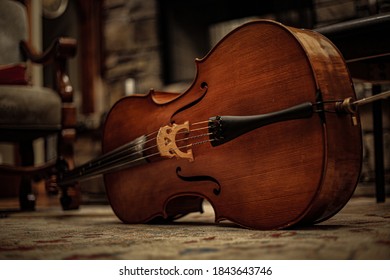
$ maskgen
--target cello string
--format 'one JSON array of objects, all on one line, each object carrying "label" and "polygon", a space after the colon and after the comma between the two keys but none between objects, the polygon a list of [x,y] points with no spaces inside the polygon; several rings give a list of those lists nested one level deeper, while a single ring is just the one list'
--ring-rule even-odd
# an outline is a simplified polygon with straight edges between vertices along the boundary
[{"label": "cello string", "polygon": [[[119,153],[118,154],[122,152],[126,152],[126,151],[131,149],[136,146],[134,143],[135,139],[141,138],[139,137],[137,138],[134,139],[134,140],[127,143],[105,154],[97,158],[96,160],[104,160],[109,157],[114,156],[115,156],[115,153]],[[147,138],[153,135],[158,133],[159,129],[155,131],[150,133],[145,136],[145,138]],[[152,138],[150,139],[145,141],[143,144],[145,144],[157,138]]]},{"label": "cello string", "polygon": [[[73,173],[86,176],[87,175],[97,172],[100,170],[104,170],[107,166],[112,165],[123,162],[125,160],[130,159],[138,154],[142,153],[145,151],[150,150],[157,147],[157,145],[153,145],[153,146],[148,147],[141,150],[140,151],[136,151],[126,155],[119,157],[114,158],[107,162],[99,163],[99,165],[95,166],[88,166],[88,169],[83,170],[81,167],[81,171],[84,174],[80,174],[77,169]],[[177,140],[174,142],[180,142],[198,138],[208,136],[212,133],[206,133],[204,134],[191,136],[189,137]],[[177,148],[178,149],[187,147],[193,144],[187,144],[189,145],[182,146]],[[159,152],[155,154],[160,154],[160,152]],[[164,152],[168,151],[169,150],[165,150]],[[175,149],[172,150],[176,150],[176,148]],[[72,173],[72,171],[69,172]],[[198,143],[193,143],[196,144]]]},{"label": "cello string", "polygon": [[[102,173],[106,173],[110,171],[117,171],[121,169],[126,167],[126,166],[136,162],[150,158],[154,156],[156,156],[160,155],[160,152],[157,152],[143,157],[123,162],[114,166],[110,166],[105,169],[104,170]],[[202,144],[214,141],[214,139],[210,139],[206,140],[200,141],[193,143],[189,144],[178,147],[175,149],[173,150],[179,150],[182,148],[187,148],[193,146]]]},{"label": "cello string", "polygon": [[[134,144],[134,142],[130,142],[113,150],[86,163],[74,169],[67,172],[65,176],[73,176],[78,174],[81,175],[85,173],[90,170],[93,170],[97,168],[103,164],[108,164],[122,155],[126,155],[126,154],[134,149],[137,145]],[[152,141],[152,139],[151,139],[144,142],[145,143]]]},{"label": "cello string", "polygon": [[[107,166],[109,166],[129,157],[129,155],[124,155],[126,156],[118,157],[113,156],[106,158],[104,161],[100,160],[101,161],[94,160],[91,165],[91,163],[87,163],[80,166],[63,174],[62,181],[73,180],[77,180],[78,178],[87,177],[96,173],[98,173]],[[137,153],[131,153],[130,157],[135,155]],[[150,149],[152,148],[154,147],[150,147]]]},{"label": "cello string", "polygon": [[[89,170],[93,170],[97,168],[102,165],[102,162],[109,161],[104,164],[110,164],[111,162],[115,162],[121,159],[121,156],[125,154],[125,155],[140,143],[134,144],[134,140],[113,150],[105,154],[100,156],[93,160],[84,164],[81,166],[76,168],[71,171],[69,171],[67,177],[71,173],[76,174],[81,172],[84,173]],[[157,146],[151,146],[151,147],[138,151],[129,155],[132,156],[137,153],[141,153]],[[142,143],[143,145],[147,143],[157,139],[157,136],[149,139]],[[144,136],[147,138],[153,135],[158,133],[159,129],[155,131]],[[207,127],[199,128],[184,132],[185,133],[189,133],[196,130],[207,129]],[[195,123],[191,125],[196,125],[202,123],[208,122],[207,120],[202,122]],[[177,133],[181,135],[181,132]]]},{"label": "cello string", "polygon": [[[96,166],[95,172],[101,168],[104,168],[110,165],[122,162],[122,161],[130,158],[130,159],[138,154],[143,153],[143,152],[157,147],[157,145],[153,145],[142,150],[134,152],[123,157],[114,159],[112,161],[104,163],[97,167]],[[189,137],[177,140],[174,142],[180,142],[198,138],[208,136],[212,133],[206,133],[204,134],[191,136]],[[193,144],[195,145],[199,143],[197,143],[190,144],[178,147],[172,150],[174,150],[188,147]],[[91,172],[95,171],[92,168],[92,170],[88,170]],[[160,152],[156,153],[152,155],[160,154]],[[166,150],[162,152],[166,152],[169,150]],[[147,155],[146,157],[143,158],[147,158]]]},{"label": "cello string", "polygon": [[210,120],[206,120],[208,121],[203,121],[197,122],[190,124],[193,126],[206,123],[210,123]]},{"label": "cello string", "polygon": [[[115,157],[116,155],[120,155],[121,153],[126,152],[136,146],[134,143],[135,140],[132,141],[121,146],[105,154],[98,157],[92,161],[91,160],[90,164],[96,162],[103,161],[108,159],[111,157]],[[145,137],[148,137],[156,133],[157,133],[157,131],[149,134]],[[153,140],[153,137],[152,139],[146,140],[144,143],[144,144],[149,142]]]},{"label": "cello string", "polygon": [[[109,152],[97,158],[63,174],[64,181],[69,179],[75,177],[85,176],[100,172],[105,169],[112,164],[116,164],[133,157],[136,155],[157,147],[157,145],[150,146],[137,151],[132,152],[132,151],[139,144],[134,144],[134,141],[133,141]],[[196,135],[181,139],[175,140],[177,142],[184,141],[201,137],[210,135],[210,133],[205,133],[207,134]],[[154,137],[145,141],[143,144],[150,142],[157,139],[157,137]],[[189,133],[193,131],[197,131],[201,129],[194,129],[184,133]],[[150,136],[157,133],[158,131],[149,134],[146,136]],[[204,127],[203,129],[208,129],[208,127]],[[156,153],[155,155],[160,153]],[[130,152],[130,154],[127,153]]]},{"label": "cello string", "polygon": [[[126,161],[122,162],[118,162],[117,164],[113,165],[112,164],[104,166],[92,172],[90,172],[84,176],[80,177],[81,181],[84,177],[91,177],[110,172],[117,171],[118,171],[127,167],[131,167],[131,165],[138,162],[138,161],[142,161],[152,157],[160,155],[160,151],[152,154],[138,158],[134,159],[130,159]],[[200,141],[175,148],[174,150],[179,150],[183,148],[188,148],[193,146],[202,144],[214,141],[216,139],[208,139],[206,140]],[[75,181],[79,181],[74,178],[69,177],[71,178],[65,178],[61,180],[60,184],[65,185],[73,182]]]},{"label": "cello string", "polygon": [[[126,148],[122,148],[123,146],[119,147],[118,150],[118,154],[115,150],[110,152],[109,151],[110,155],[107,158],[103,155],[101,160],[107,160],[111,157],[116,157],[121,156],[121,154],[131,151],[132,148],[136,146],[132,143],[134,142],[129,142],[131,143],[125,144]],[[206,136],[212,134],[210,133],[207,134],[197,135],[177,140],[175,139],[176,142],[181,141],[190,140],[188,139],[198,138],[202,136]],[[153,148],[157,147],[157,145],[156,145],[134,152],[127,156],[132,156],[138,153],[141,153],[150,149]],[[197,131],[205,129],[209,129],[209,127],[204,127],[202,128],[194,129],[184,132],[179,132],[176,134],[181,134],[186,133],[184,134],[190,133],[194,131]],[[157,139],[157,137],[155,137],[147,140],[143,143],[141,144],[145,144],[152,141]],[[146,137],[157,133],[159,131],[157,131],[147,135]],[[115,159],[118,160],[120,159]]]}]

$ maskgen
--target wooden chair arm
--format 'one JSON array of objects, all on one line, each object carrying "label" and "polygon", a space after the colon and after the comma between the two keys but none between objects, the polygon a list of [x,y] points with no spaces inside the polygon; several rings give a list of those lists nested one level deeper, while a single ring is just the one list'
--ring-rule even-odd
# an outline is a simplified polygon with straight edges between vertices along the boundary
[{"label": "wooden chair arm", "polygon": [[35,50],[29,43],[23,40],[20,42],[20,46],[21,52],[25,59],[30,61],[34,63],[45,64],[54,64],[55,78],[55,82],[54,87],[60,96],[63,102],[73,102],[73,88],[70,83],[69,77],[68,77],[66,69],[67,59],[74,57],[76,55],[77,47],[77,42],[75,39],[66,37],[60,37],[55,40],[44,52],[40,53]]},{"label": "wooden chair arm", "polygon": [[13,166],[5,164],[0,164],[0,174],[9,175],[15,175],[22,176],[27,174],[32,175],[42,174],[54,168],[56,164],[56,160],[52,160],[50,161],[45,163],[38,166]]},{"label": "wooden chair arm", "polygon": [[59,59],[65,59],[73,57],[76,55],[77,47],[77,42],[74,38],[60,37],[53,42],[45,51],[41,53],[37,52],[34,48],[25,41],[21,41],[20,44],[21,51],[25,59],[31,60],[32,62],[42,64],[46,64],[51,63]]}]

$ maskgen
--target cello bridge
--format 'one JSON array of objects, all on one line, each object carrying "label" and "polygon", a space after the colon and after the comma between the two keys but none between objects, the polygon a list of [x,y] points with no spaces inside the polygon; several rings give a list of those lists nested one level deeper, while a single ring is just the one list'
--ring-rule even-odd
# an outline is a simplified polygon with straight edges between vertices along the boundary
[{"label": "cello bridge", "polygon": [[[177,124],[167,125],[159,129],[156,140],[158,149],[161,156],[170,158],[174,157],[178,158],[187,159],[191,162],[194,160],[191,148],[191,144],[187,145],[183,145],[179,147],[177,146],[177,142],[185,139],[176,139],[178,133],[189,132],[189,122],[187,121],[182,124]],[[184,148],[182,147],[188,148],[186,152],[181,151],[180,148]]]}]

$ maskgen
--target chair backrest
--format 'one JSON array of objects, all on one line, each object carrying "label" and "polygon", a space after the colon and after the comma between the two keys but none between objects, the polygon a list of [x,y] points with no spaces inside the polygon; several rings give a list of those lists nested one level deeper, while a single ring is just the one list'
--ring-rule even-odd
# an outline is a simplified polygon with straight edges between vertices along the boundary
[{"label": "chair backrest", "polygon": [[0,65],[16,63],[19,63],[23,61],[23,58],[20,51],[19,44],[21,40],[27,40],[27,17],[25,8],[22,4],[15,1],[9,0],[0,0]]}]

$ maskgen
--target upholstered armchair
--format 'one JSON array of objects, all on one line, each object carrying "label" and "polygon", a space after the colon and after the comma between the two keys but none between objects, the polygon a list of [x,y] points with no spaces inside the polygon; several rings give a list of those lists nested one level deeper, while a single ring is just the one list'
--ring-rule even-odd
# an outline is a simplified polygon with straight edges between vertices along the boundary
[{"label": "upholstered armchair", "polygon": [[[28,20],[25,6],[16,1],[0,0],[0,142],[8,146],[11,142],[10,148],[16,154],[14,162],[5,162],[0,158],[0,174],[13,175],[20,178],[19,188],[20,208],[24,210],[33,210],[35,206],[35,197],[32,191],[31,183],[33,179],[39,178],[47,180],[48,190],[55,188],[55,176],[58,166],[58,162],[65,162],[71,169],[73,165],[73,146],[76,135],[76,111],[73,101],[73,89],[66,73],[67,59],[76,55],[76,40],[69,38],[58,38],[44,53],[38,53],[28,44]],[[31,85],[29,78],[29,66],[36,63],[43,64],[53,64],[55,73],[54,88],[48,88]],[[79,202],[79,190],[74,186],[60,190],[63,209],[71,209],[78,208]],[[44,140],[44,161],[37,165],[34,156],[33,142],[37,139]],[[0,187],[4,187],[7,182],[1,182]]]}]

